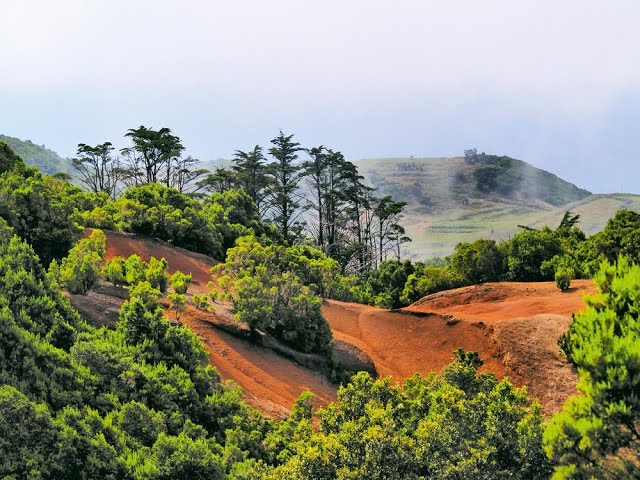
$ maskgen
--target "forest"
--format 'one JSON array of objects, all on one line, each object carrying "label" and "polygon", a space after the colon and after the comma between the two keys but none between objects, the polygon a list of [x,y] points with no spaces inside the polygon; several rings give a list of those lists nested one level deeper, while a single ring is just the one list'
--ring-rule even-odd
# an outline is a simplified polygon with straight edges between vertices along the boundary
[{"label": "forest", "polygon": [[[640,266],[640,213],[621,209],[602,231],[587,238],[579,228],[579,217],[568,212],[557,227],[537,230],[525,226],[507,241],[482,240],[459,244],[450,257],[423,262],[403,261],[401,248],[408,240],[400,223],[404,203],[375,193],[342,154],[324,146],[304,148],[282,131],[268,147],[236,152],[232,167],[205,173],[185,151],[182,141],[169,130],[138,127],[125,133],[131,145],[117,152],[109,141],[95,146],[80,144],[72,164],[84,188],[72,184],[69,175],[48,176],[25,164],[6,143],[0,142],[0,476],[10,479],[216,479],[359,479],[638,478],[640,474]],[[336,402],[316,411],[312,392],[302,393],[285,420],[269,419],[243,402],[241,390],[232,383],[222,382],[201,341],[178,321],[191,278],[187,272],[168,275],[165,259],[115,258],[105,262],[105,230],[117,230],[153,238],[218,259],[212,273],[218,288],[211,294],[231,303],[235,319],[300,351],[328,356],[332,347],[332,333],[319,308],[324,297],[398,309],[432,292],[490,281],[554,281],[565,291],[575,278],[594,278],[599,290],[558,343],[579,374],[578,393],[551,419],[544,418],[537,402],[507,380],[477,371],[484,362],[474,352],[454,351],[450,365],[438,373],[412,376],[401,385],[361,372],[342,382]],[[120,310],[115,328],[92,326],[73,309],[65,292],[87,293],[100,278],[128,289],[129,297]],[[201,295],[192,299],[205,309],[211,300]],[[169,318],[160,300],[166,295],[171,305]]]}]

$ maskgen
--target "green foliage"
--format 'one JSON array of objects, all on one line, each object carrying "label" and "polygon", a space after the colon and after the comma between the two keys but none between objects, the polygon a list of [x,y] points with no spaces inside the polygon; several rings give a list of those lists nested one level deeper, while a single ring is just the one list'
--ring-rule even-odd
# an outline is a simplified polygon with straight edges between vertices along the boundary
[{"label": "green foliage", "polygon": [[49,478],[56,473],[57,465],[55,461],[50,461],[56,454],[56,442],[58,438],[58,433],[45,406],[35,404],[13,387],[4,384],[0,389],[0,459],[0,477],[5,478]]},{"label": "green foliage", "polygon": [[79,189],[69,186],[68,182],[48,177],[42,177],[36,171],[25,166],[14,159],[9,163],[18,167],[0,174],[0,217],[6,220],[8,224],[14,228],[15,233],[32,246],[43,262],[47,265],[54,259],[59,259],[65,256],[77,237],[79,229],[75,222],[74,208],[76,201],[75,195],[80,193]]},{"label": "green foliage", "polygon": [[180,478],[198,480],[221,480],[225,478],[223,464],[221,458],[212,451],[207,441],[203,439],[193,439],[184,434],[174,437],[161,434],[153,446],[151,453],[156,469],[150,478],[154,480],[171,480]]},{"label": "green foliage", "polygon": [[364,272],[359,277],[357,284],[350,289],[351,294],[357,302],[371,304],[387,309],[398,308],[404,305],[401,297],[406,284],[410,276],[414,274],[414,265],[409,261],[404,261],[390,260],[381,263],[378,269]]},{"label": "green foliage", "polygon": [[197,308],[204,311],[212,311],[213,307],[210,302],[208,295],[200,294],[195,294],[192,296],[192,300]]},{"label": "green foliage", "polygon": [[267,194],[265,200],[272,213],[273,222],[278,228],[279,232],[287,243],[291,244],[300,234],[302,226],[297,219],[299,214],[300,204],[297,193],[299,184],[303,175],[301,169],[296,163],[300,149],[300,143],[293,141],[293,135],[285,135],[281,130],[279,135],[271,140],[273,147],[269,148],[269,153],[273,158],[273,162],[269,163],[267,167],[271,180],[267,188]]},{"label": "green foliage", "polygon": [[146,267],[144,261],[137,254],[133,254],[126,259],[125,264],[125,280],[128,285],[136,285],[146,279]]},{"label": "green foliage", "polygon": [[186,294],[192,278],[192,274],[185,274],[177,270],[169,279],[170,284],[176,294]]},{"label": "green foliage", "polygon": [[170,307],[174,314],[176,322],[179,322],[181,316],[186,310],[186,300],[184,294],[177,293],[173,293],[168,295],[170,302]]},{"label": "green foliage", "polygon": [[499,248],[493,240],[487,240],[481,239],[471,243],[460,243],[456,246],[453,254],[449,260],[450,269],[453,275],[458,278],[465,284],[475,284],[490,281],[495,281],[503,276],[505,272],[505,256],[503,250]]},{"label": "green foliage", "polygon": [[157,259],[152,256],[145,270],[145,279],[150,283],[152,287],[160,290],[160,292],[165,293],[169,282],[169,278],[167,273],[168,263],[165,258]]},{"label": "green foliage", "polygon": [[573,270],[569,267],[561,267],[556,270],[555,276],[555,280],[556,284],[560,290],[564,292],[570,287],[570,283],[574,275]]},{"label": "green foliage", "polygon": [[[183,472],[220,478],[225,469],[221,460],[222,442],[240,458],[263,454],[260,445],[266,426],[265,422],[242,403],[237,389],[220,385],[218,375],[212,367],[206,366],[208,356],[203,346],[190,330],[171,325],[164,319],[157,298],[160,293],[145,281],[131,288],[131,299],[123,305],[116,330],[95,330],[84,324],[45,272],[31,248],[22,241],[0,219],[0,397],[0,473],[8,478],[77,479],[170,478]],[[235,433],[228,441],[225,433],[229,428]]]},{"label": "green foliage", "polygon": [[242,236],[253,235],[260,236],[265,234],[272,238],[276,237],[275,227],[266,224],[261,221],[257,205],[245,191],[237,189],[230,189],[223,192],[215,192],[203,201],[203,206],[207,218],[216,228],[222,236],[222,247],[224,251],[234,246],[236,240]]},{"label": "green foliage", "polygon": [[412,303],[420,299],[424,296],[440,291],[458,287],[462,285],[461,280],[457,277],[447,268],[416,264],[416,271],[408,277],[402,293],[401,300],[406,304]]},{"label": "green foliage", "polygon": [[73,248],[69,251],[69,255],[62,260],[58,272],[60,282],[70,293],[85,294],[94,286],[100,275],[100,264],[102,263],[106,247],[106,235],[100,230],[94,230],[89,237],[80,239]]},{"label": "green foliage", "polygon": [[579,395],[568,400],[562,411],[553,418],[545,433],[545,447],[549,455],[559,463],[554,475],[556,479],[609,478],[638,478],[640,474],[640,400],[638,396],[640,389],[640,321],[640,266],[631,264],[625,257],[620,257],[616,265],[604,263],[595,279],[601,292],[595,296],[588,298],[586,310],[575,315],[567,336],[564,340],[568,354],[577,367],[580,377],[578,385]]},{"label": "green foliage", "polygon": [[107,261],[102,271],[103,276],[116,287],[125,285],[127,284],[127,280],[126,273],[127,275],[126,263],[125,259],[121,257],[117,256]]},{"label": "green foliage", "polygon": [[118,219],[118,223],[122,229],[145,236],[158,238],[190,250],[207,254],[219,258],[223,257],[222,234],[210,218],[197,200],[172,188],[153,183],[147,185],[129,188],[115,203]]},{"label": "green foliage", "polygon": [[25,166],[22,160],[6,142],[0,140],[0,174],[22,168],[22,170]]},{"label": "green foliage", "polygon": [[629,210],[623,209],[618,211],[614,217],[609,220],[603,230],[595,234],[582,244],[578,252],[579,258],[583,265],[584,272],[590,276],[597,274],[601,261],[606,260],[611,263],[617,261],[618,256],[623,255],[627,257],[634,263],[640,263],[640,213]]},{"label": "green foliage", "polygon": [[[68,159],[62,158],[57,154],[51,150],[36,144],[29,140],[24,141],[14,137],[0,134],[0,145],[5,144],[5,147],[0,146],[0,150],[6,150],[8,147],[27,164],[36,168],[44,174],[53,175],[60,172],[69,173],[70,169],[70,163]],[[2,173],[2,168],[0,165],[0,173]]]},{"label": "green foliage", "polygon": [[547,228],[540,230],[525,229],[512,237],[509,241],[505,243],[505,247],[507,258],[507,268],[506,275],[507,279],[515,281],[535,281],[550,280],[550,277],[545,277],[541,271],[541,267],[544,262],[551,259],[556,255],[561,253],[561,246],[555,233]]},{"label": "green foliage", "polygon": [[360,373],[338,391],[338,401],[319,411],[320,432],[305,428],[308,416],[302,415],[297,423],[291,418],[277,431],[283,441],[276,450],[284,452],[287,444],[295,446],[295,450],[284,456],[288,461],[274,470],[272,478],[319,479],[417,479],[422,478],[445,479],[474,478],[488,479],[503,478],[538,479],[548,478],[551,466],[542,449],[542,417],[539,406],[528,401],[524,390],[514,388],[505,380],[499,382],[493,375],[476,375],[480,362],[476,355],[458,352],[456,360],[439,375],[433,374],[427,377],[416,375],[407,380],[402,388],[393,386],[389,378],[374,380],[365,373]]},{"label": "green foliage", "polygon": [[226,262],[212,269],[221,275],[220,284],[233,301],[234,315],[236,319],[247,323],[251,329],[273,334],[276,338],[293,347],[306,352],[327,353],[330,348],[331,330],[321,312],[321,300],[310,287],[303,285],[296,271],[318,278],[322,278],[321,270],[323,263],[302,262],[296,250],[273,245],[263,246],[253,237],[245,237],[238,240],[236,247],[229,249]]}]

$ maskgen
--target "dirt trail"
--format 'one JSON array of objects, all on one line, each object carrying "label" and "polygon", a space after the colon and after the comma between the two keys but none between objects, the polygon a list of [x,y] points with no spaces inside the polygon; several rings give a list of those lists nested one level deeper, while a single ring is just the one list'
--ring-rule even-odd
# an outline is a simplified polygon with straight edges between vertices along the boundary
[{"label": "dirt trail", "polygon": [[[557,345],[557,337],[565,331],[570,320],[570,314],[584,307],[582,295],[596,292],[591,281],[574,281],[571,290],[562,294],[553,283],[489,283],[430,295],[400,311],[388,311],[358,304],[328,300],[323,303],[323,311],[333,330],[334,338],[353,344],[370,356],[380,375],[391,375],[398,383],[417,372],[424,374],[439,370],[451,361],[453,352],[457,347],[478,352],[485,363],[481,370],[508,377],[518,385],[527,385],[531,394],[539,398],[547,415],[557,411],[566,398],[575,391],[576,375],[563,358]],[[215,314],[207,314],[190,307],[182,321],[203,339],[209,354],[211,363],[216,366],[223,380],[232,379],[243,388],[245,397],[249,403],[269,416],[280,417],[287,414],[295,400],[304,389],[316,393],[318,405],[325,405],[336,398],[336,386],[328,382],[323,376],[273,352],[223,331],[213,325],[216,321],[228,319],[230,313],[221,306]],[[107,232],[107,257],[136,253],[146,260],[151,256],[167,258],[171,271],[179,270],[193,274],[192,294],[205,292],[215,260],[158,241],[137,239],[130,235]]]}]

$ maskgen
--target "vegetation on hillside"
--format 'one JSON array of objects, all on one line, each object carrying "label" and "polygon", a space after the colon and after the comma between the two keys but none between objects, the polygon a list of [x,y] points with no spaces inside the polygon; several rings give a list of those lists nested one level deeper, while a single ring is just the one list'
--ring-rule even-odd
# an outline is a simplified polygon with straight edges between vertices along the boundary
[{"label": "vegetation on hillside", "polygon": [[29,165],[35,167],[43,174],[54,175],[58,173],[68,174],[72,172],[71,163],[68,159],[60,157],[58,154],[42,145],[38,145],[29,140],[21,140],[17,138],[0,134],[0,141],[5,143]]},{"label": "vegetation on hillside", "polygon": [[604,263],[595,278],[599,288],[599,294],[587,299],[587,310],[576,314],[568,333],[560,342],[568,356],[578,369],[580,377],[578,384],[579,395],[568,400],[560,413],[555,416],[545,432],[545,447],[548,454],[559,462],[553,478],[560,479],[598,478],[603,479],[640,478],[640,472],[640,346],[640,266],[631,262],[625,257],[618,257],[616,264]]},{"label": "vegetation on hillside", "polygon": [[[640,213],[619,210],[602,232],[587,238],[578,227],[578,216],[567,213],[556,228],[525,228],[505,242],[485,240],[459,244],[450,259],[427,263],[401,261],[397,248],[406,240],[398,223],[405,203],[386,196],[377,197],[339,153],[321,147],[305,150],[282,132],[272,143],[270,165],[259,148],[238,154],[233,168],[203,179],[199,195],[173,183],[182,153],[180,140],[168,130],[131,129],[127,168],[139,167],[128,179],[134,183],[116,196],[104,186],[85,192],[64,179],[40,175],[0,142],[0,468],[0,476],[8,478],[56,478],[157,479],[180,478],[280,479],[533,478],[628,478],[638,477],[638,298]],[[580,392],[548,426],[543,444],[544,422],[537,403],[528,401],[525,390],[477,371],[482,361],[472,352],[456,351],[453,362],[439,374],[411,377],[401,388],[361,372],[340,388],[337,401],[318,413],[319,425],[313,422],[313,395],[303,393],[285,421],[267,420],[242,402],[240,389],[221,382],[199,339],[186,328],[168,321],[158,299],[170,287],[171,314],[179,321],[191,277],[181,273],[168,277],[165,259],[115,258],[104,264],[104,234],[98,229],[85,239],[79,236],[84,226],[114,228],[151,236],[225,260],[214,270],[236,316],[257,332],[268,333],[300,351],[329,354],[332,333],[320,311],[321,296],[362,301],[394,309],[431,292],[455,286],[495,280],[529,281],[551,279],[568,288],[572,276],[596,276],[601,291],[584,314],[577,315],[561,345],[580,373]],[[88,325],[71,306],[61,289],[85,294],[100,275],[130,290],[113,330]],[[300,198],[304,181],[308,197]]]}]

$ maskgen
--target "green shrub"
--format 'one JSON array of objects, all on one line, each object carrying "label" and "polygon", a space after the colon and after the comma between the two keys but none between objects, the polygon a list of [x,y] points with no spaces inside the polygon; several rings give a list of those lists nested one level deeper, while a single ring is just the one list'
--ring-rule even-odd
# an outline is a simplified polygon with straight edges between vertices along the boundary
[{"label": "green shrub", "polygon": [[126,260],[122,257],[116,256],[109,260],[103,268],[102,273],[105,279],[110,282],[116,287],[121,286],[127,284],[126,271]]},{"label": "green shrub", "polygon": [[85,294],[93,287],[100,275],[100,266],[105,252],[106,238],[104,234],[101,230],[94,230],[89,237],[79,240],[73,248],[69,251],[69,255],[62,260],[58,270],[60,283],[65,286],[69,292],[74,293]]},{"label": "green shrub", "polygon": [[196,294],[192,296],[192,299],[194,303],[198,309],[206,311],[210,309],[211,307],[208,296],[203,294]]},{"label": "green shrub", "polygon": [[154,288],[158,288],[162,293],[166,292],[169,280],[167,272],[168,264],[167,260],[164,257],[159,260],[152,256],[145,270],[145,278]]},{"label": "green shrub", "polygon": [[169,282],[171,286],[177,294],[186,294],[190,283],[192,279],[192,274],[185,274],[179,271],[177,271],[170,277]]},{"label": "green shrub", "polygon": [[125,263],[126,269],[126,280],[127,284],[132,286],[137,284],[145,280],[146,266],[145,262],[138,255],[134,254],[127,258]]},{"label": "green shrub", "polygon": [[559,267],[555,274],[555,280],[556,284],[560,290],[564,292],[570,287],[570,283],[574,275],[574,273],[572,269],[568,267]]}]

